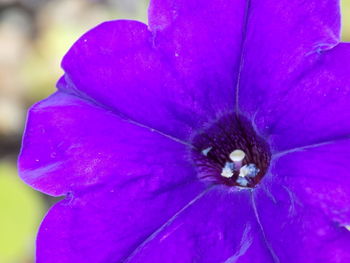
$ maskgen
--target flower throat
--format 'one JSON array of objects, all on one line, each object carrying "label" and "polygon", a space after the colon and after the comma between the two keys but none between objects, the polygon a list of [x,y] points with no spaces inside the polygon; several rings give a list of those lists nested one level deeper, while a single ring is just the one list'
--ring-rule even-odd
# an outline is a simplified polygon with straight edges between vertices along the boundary
[{"label": "flower throat", "polygon": [[191,153],[194,162],[197,168],[200,179],[211,182],[215,184],[223,184],[229,186],[235,186],[249,188],[253,188],[261,181],[268,169],[271,156],[268,144],[261,138],[256,133],[251,124],[245,117],[233,113],[222,117],[194,136],[192,142],[194,148]]}]

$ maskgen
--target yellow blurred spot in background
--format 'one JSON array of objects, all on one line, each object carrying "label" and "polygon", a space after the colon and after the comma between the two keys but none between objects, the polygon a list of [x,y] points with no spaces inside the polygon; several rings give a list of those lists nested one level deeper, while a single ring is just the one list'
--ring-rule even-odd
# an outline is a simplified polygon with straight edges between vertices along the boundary
[{"label": "yellow blurred spot in background", "polygon": [[44,213],[44,205],[38,193],[31,189],[18,178],[16,168],[11,164],[7,162],[0,162],[0,183],[1,187],[0,196],[0,262],[3,263],[26,262],[32,262],[36,232]]},{"label": "yellow blurred spot in background", "polygon": [[342,18],[342,41],[350,42],[350,0],[341,0]]}]

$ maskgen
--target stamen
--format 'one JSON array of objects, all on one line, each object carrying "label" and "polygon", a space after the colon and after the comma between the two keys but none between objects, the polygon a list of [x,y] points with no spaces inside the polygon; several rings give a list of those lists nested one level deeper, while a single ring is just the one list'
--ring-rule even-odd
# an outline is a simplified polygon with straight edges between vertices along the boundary
[{"label": "stamen", "polygon": [[212,184],[222,184],[230,187],[253,188],[261,181],[268,169],[271,157],[269,146],[264,140],[257,135],[251,123],[252,121],[237,113],[233,112],[224,115],[216,120],[212,120],[200,129],[196,133],[191,135],[191,146],[190,150],[191,156],[200,180],[207,181]]},{"label": "stamen", "polygon": [[207,156],[209,152],[212,148],[211,146],[207,148],[203,150],[202,149],[202,154],[205,156]]},{"label": "stamen", "polygon": [[248,180],[246,178],[242,177],[238,177],[236,181],[238,185],[239,184],[241,186],[242,186],[246,187],[248,184]]},{"label": "stamen", "polygon": [[241,151],[243,150],[238,149],[234,150],[234,151],[230,153],[229,158],[234,162],[235,166],[235,167],[238,171],[242,165],[242,162],[245,157],[245,152]]},{"label": "stamen", "polygon": [[222,176],[227,178],[231,178],[233,175],[233,174],[235,167],[234,163],[228,162],[226,162],[225,165],[222,170],[221,175]]},{"label": "stamen", "polygon": [[255,166],[257,165],[253,164],[247,164],[240,168],[239,178],[240,177],[248,177],[253,178],[259,173],[260,169]]}]

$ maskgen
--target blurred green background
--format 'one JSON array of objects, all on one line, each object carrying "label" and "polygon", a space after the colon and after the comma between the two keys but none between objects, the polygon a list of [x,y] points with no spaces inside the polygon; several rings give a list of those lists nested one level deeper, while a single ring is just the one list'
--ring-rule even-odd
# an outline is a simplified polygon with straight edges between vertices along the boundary
[{"label": "blurred green background", "polygon": [[[35,235],[41,219],[49,207],[55,200],[34,191],[21,182],[17,176],[16,165],[16,159],[20,148],[20,144],[27,108],[35,102],[44,98],[55,90],[55,83],[62,73],[59,62],[67,50],[80,35],[92,27],[106,20],[125,18],[146,21],[147,6],[148,0],[0,0],[0,263],[29,263],[33,262]],[[350,0],[342,0],[343,27],[342,34],[343,41],[350,41]]]}]

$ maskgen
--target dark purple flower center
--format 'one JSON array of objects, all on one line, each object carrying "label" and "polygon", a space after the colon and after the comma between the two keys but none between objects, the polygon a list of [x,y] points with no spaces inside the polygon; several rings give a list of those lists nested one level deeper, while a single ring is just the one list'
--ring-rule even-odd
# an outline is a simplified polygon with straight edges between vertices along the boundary
[{"label": "dark purple flower center", "polygon": [[256,133],[250,122],[244,117],[235,113],[231,113],[220,118],[193,136],[192,144],[194,147],[191,152],[192,158],[197,168],[200,179],[217,184],[223,184],[229,186],[236,186],[252,188],[258,184],[264,176],[268,169],[271,156],[268,144],[260,137]]}]

